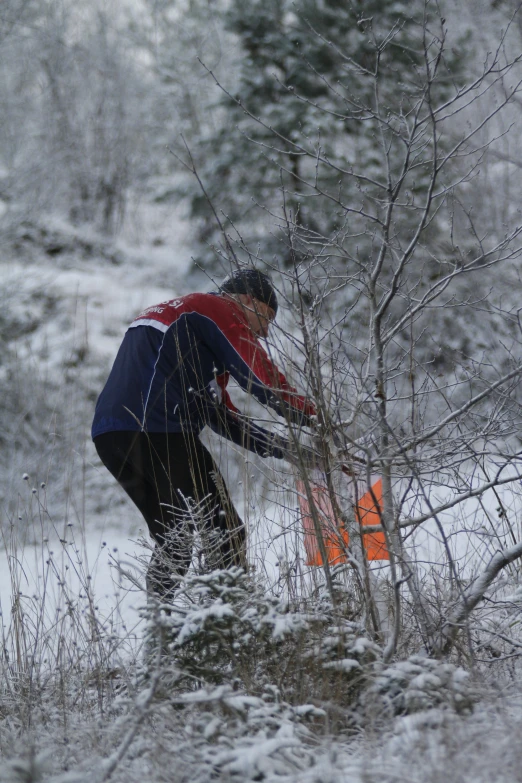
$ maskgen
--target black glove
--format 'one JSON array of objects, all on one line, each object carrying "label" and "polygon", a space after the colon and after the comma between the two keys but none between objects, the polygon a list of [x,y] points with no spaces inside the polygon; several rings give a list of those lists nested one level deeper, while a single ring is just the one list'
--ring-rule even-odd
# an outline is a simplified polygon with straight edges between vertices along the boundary
[{"label": "black glove", "polygon": [[289,445],[283,456],[283,458],[301,470],[312,470],[316,469],[324,471],[323,459],[320,453],[313,448],[303,444],[300,443]]},{"label": "black glove", "polygon": [[269,440],[266,451],[262,456],[271,456],[280,459],[286,459],[286,455],[290,448],[290,445],[286,439],[276,433],[270,433]]}]

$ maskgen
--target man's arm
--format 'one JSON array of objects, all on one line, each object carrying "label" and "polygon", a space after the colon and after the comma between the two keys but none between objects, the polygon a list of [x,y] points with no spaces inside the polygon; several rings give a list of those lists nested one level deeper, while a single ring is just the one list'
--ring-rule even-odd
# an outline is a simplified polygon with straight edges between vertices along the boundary
[{"label": "man's arm", "polygon": [[242,414],[233,404],[225,388],[227,380],[226,376],[220,376],[215,379],[222,390],[221,401],[216,397],[207,417],[207,422],[214,431],[239,445],[264,457],[273,457],[287,460],[301,469],[305,468],[312,469],[318,468],[323,469],[321,455],[309,446],[299,444],[298,448],[293,448],[287,439],[278,434],[267,431]]},{"label": "man's arm", "polygon": [[285,458],[289,450],[289,446],[286,440],[275,433],[269,432],[241,414],[235,408],[233,412],[224,404],[217,403],[209,408],[207,422],[214,432],[263,457],[271,456],[280,459]]},{"label": "man's arm", "polygon": [[317,413],[312,403],[293,388],[271,360],[248,326],[242,319],[234,305],[215,297],[216,301],[211,313],[206,316],[199,314],[191,314],[192,326],[199,336],[219,359],[243,389],[252,394],[263,404],[270,406],[280,415],[297,423],[306,424]]}]

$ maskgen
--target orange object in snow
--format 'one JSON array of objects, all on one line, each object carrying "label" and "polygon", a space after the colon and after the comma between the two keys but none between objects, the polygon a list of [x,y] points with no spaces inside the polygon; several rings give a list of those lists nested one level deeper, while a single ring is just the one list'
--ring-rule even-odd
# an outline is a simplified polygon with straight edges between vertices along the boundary
[{"label": "orange object in snow", "polygon": [[[319,521],[329,564],[334,565],[346,562],[346,549],[349,543],[348,533],[342,524],[337,522],[324,480],[310,480],[313,501]],[[314,523],[304,483],[298,480],[297,488],[304,531],[304,542],[306,554],[306,566],[322,566],[322,559],[316,535]],[[380,511],[382,507],[382,479],[379,478],[365,494],[354,505],[355,514],[361,526],[381,525]],[[383,532],[363,534],[363,542],[368,560],[390,560]]]}]

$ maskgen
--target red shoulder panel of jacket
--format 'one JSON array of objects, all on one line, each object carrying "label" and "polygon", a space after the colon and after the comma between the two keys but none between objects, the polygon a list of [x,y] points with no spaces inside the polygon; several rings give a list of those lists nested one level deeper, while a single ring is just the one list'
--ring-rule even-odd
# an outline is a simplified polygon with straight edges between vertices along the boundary
[{"label": "red shoulder panel of jacket", "polygon": [[216,305],[216,301],[220,298],[210,294],[194,293],[161,302],[147,308],[137,315],[132,323],[132,327],[138,325],[140,321],[154,321],[167,327],[171,325],[183,314],[191,312],[197,312],[211,317]]}]

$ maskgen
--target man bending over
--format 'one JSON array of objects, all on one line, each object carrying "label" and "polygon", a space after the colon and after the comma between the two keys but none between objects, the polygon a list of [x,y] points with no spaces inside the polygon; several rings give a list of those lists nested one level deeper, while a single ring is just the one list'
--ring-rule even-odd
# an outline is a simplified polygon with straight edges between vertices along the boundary
[{"label": "man bending over", "polygon": [[230,376],[262,403],[269,406],[287,420],[306,425],[316,413],[312,403],[293,389],[269,358],[258,338],[267,336],[270,323],[276,317],[278,302],[270,280],[265,274],[253,269],[240,269],[225,279],[217,293],[192,293],[145,309],[129,326],[105,386],[98,399],[91,433],[100,458],[140,510],[156,543],[147,574],[147,589],[166,600],[190,565],[192,554],[191,509],[197,508],[198,517],[205,519],[207,537],[214,540],[218,566],[246,565],[245,528],[232,503],[225,482],[211,456],[198,437],[206,424],[219,434],[260,455],[284,458],[288,445],[285,440],[245,419],[233,404],[226,389]]}]

